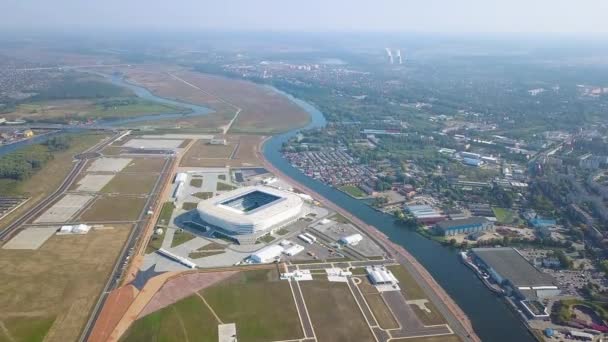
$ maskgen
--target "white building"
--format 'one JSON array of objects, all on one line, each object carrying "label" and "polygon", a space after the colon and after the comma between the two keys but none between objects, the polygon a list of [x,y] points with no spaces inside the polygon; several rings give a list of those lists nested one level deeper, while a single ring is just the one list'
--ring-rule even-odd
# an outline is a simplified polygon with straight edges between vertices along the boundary
[{"label": "white building", "polygon": [[294,256],[304,251],[304,247],[300,245],[296,244],[294,244],[294,245],[284,250],[283,253],[289,256]]},{"label": "white building", "polygon": [[280,255],[284,252],[284,248],[278,245],[272,245],[263,248],[252,254],[250,257],[251,260],[256,263],[267,263],[276,261],[280,259]]},{"label": "white building", "polygon": [[175,177],[174,183],[185,182],[187,182],[186,181],[188,177],[187,173],[181,172],[179,173],[177,173]]},{"label": "white building", "polygon": [[254,234],[274,230],[293,222],[299,218],[302,212],[303,202],[300,197],[292,193],[264,186],[249,186],[234,190],[200,202],[197,207],[200,218],[205,222],[236,234]]},{"label": "white building", "polygon": [[356,245],[363,240],[363,239],[362,235],[357,233],[358,234],[354,234],[347,236],[343,237],[338,241],[341,243],[345,245]]},{"label": "white building", "polygon": [[399,282],[397,278],[393,275],[391,271],[383,267],[368,266],[366,269],[369,278],[373,285],[394,285]]}]

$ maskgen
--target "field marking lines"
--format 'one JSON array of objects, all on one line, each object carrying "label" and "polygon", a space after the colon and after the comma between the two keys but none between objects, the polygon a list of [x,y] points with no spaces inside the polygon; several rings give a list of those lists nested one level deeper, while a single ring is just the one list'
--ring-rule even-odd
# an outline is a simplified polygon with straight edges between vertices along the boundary
[{"label": "field marking lines", "polygon": [[174,305],[172,308],[178,319],[178,321],[183,332],[185,337],[185,341],[188,342],[189,342],[188,334],[181,316]]},{"label": "field marking lines", "polygon": [[197,295],[203,302],[211,312],[219,324],[224,324],[222,321],[213,309],[208,303],[202,295],[198,292],[196,292]]},{"label": "field marking lines", "polygon": [[298,315],[299,316],[302,329],[302,331],[305,337],[307,337],[306,334],[306,330],[304,326],[303,318],[299,308],[293,287],[291,278],[290,280],[289,278],[288,281],[292,295],[293,299],[294,299],[294,303],[296,307]]},{"label": "field marking lines", "polygon": [[[374,328],[378,328],[384,330],[377,325],[377,324],[372,326],[368,320],[367,316],[365,314],[361,305],[358,301],[356,296],[351,286],[352,286],[350,282],[351,281],[347,281],[347,285],[352,295],[352,296],[356,303],[359,308],[360,312],[363,316],[373,336],[376,341],[376,342],[380,342],[376,336],[375,331],[374,333]],[[373,317],[373,314],[370,309],[370,313]]]},{"label": "field marking lines", "polygon": [[294,281],[295,285],[298,289],[298,292],[304,308],[306,315],[307,322],[310,327],[312,331],[313,336],[306,336],[306,330],[304,326],[304,319],[300,311],[296,297],[291,279],[288,280],[290,286],[298,314],[299,315],[305,339],[314,338],[315,342],[317,340],[315,331],[305,301],[304,296],[298,282]]}]

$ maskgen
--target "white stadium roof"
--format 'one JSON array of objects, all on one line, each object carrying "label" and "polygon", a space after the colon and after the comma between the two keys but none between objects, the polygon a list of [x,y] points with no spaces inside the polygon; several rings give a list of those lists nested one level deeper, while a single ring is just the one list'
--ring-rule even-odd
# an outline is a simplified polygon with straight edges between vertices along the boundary
[{"label": "white stadium roof", "polygon": [[247,186],[220,195],[207,200],[202,201],[198,204],[197,209],[202,220],[218,227],[241,234],[249,234],[259,232],[296,219],[302,211],[303,201],[299,196],[293,193],[265,186]]}]

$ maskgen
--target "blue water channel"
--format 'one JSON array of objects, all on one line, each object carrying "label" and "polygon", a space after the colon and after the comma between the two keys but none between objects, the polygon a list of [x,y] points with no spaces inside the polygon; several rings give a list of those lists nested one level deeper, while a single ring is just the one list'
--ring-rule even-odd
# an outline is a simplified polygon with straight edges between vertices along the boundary
[{"label": "blue water channel", "polygon": [[[397,225],[391,216],[374,210],[362,201],[353,198],[331,187],[306,176],[287,162],[280,153],[281,145],[295,135],[300,129],[295,129],[285,133],[276,135],[267,141],[263,149],[264,156],[276,167],[294,179],[317,192],[369,224],[374,226],[384,233],[394,242],[404,247],[424,266],[470,318],[475,330],[483,341],[496,342],[520,342],[535,341],[518,317],[507,306],[504,300],[492,294],[466,266],[459,259],[457,250],[445,247],[414,232]],[[136,95],[144,99],[191,109],[190,114],[165,114],[144,116],[136,118],[103,121],[104,125],[119,126],[141,121],[164,120],[174,117],[205,115],[213,111],[208,108],[175,100],[158,97],[145,88],[125,81],[122,77],[114,75],[109,77],[111,83],[131,89]],[[311,121],[305,128],[323,127],[326,123],[324,115],[312,105],[274,88],[272,89],[284,95],[311,115]],[[32,139],[24,143],[0,147],[0,155],[5,154],[4,149],[12,151],[24,145],[41,141]]]}]

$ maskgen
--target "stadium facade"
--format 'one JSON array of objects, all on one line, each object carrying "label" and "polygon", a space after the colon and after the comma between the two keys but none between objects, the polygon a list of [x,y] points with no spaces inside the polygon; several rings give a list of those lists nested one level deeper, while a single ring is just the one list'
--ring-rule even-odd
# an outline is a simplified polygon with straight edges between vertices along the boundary
[{"label": "stadium facade", "polygon": [[197,207],[199,217],[205,222],[234,234],[241,235],[262,234],[279,228],[297,220],[301,215],[303,207],[303,201],[298,195],[266,186],[246,186],[200,202]]}]

